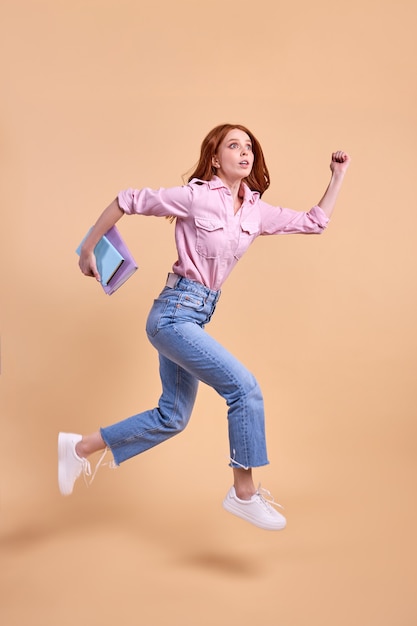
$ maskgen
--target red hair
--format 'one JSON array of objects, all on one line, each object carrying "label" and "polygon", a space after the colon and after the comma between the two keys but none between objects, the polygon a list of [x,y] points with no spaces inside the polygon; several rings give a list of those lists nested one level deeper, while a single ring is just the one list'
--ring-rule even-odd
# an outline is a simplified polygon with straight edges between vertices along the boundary
[{"label": "red hair", "polygon": [[211,130],[202,142],[200,156],[199,160],[194,170],[188,179],[188,183],[192,178],[197,178],[201,180],[211,180],[216,173],[216,169],[212,163],[212,158],[216,153],[221,143],[229,131],[236,129],[243,131],[250,137],[254,156],[254,163],[251,171],[244,181],[252,191],[258,191],[261,196],[270,184],[269,173],[265,161],[261,145],[254,135],[244,126],[237,124],[222,124]]}]

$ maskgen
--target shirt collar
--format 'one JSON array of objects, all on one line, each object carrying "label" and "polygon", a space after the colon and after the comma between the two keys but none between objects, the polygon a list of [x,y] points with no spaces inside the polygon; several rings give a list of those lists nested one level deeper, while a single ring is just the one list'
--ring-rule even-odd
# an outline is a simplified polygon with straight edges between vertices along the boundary
[{"label": "shirt collar", "polygon": [[[254,191],[250,190],[250,189],[246,183],[242,182],[243,189],[244,195],[244,202],[249,202],[253,204],[259,197],[260,195],[259,191]],[[221,188],[228,189],[228,188],[221,179],[219,176],[214,175],[212,179],[208,181],[198,181],[208,185],[210,189],[219,189]],[[192,180],[198,180],[197,178]]]}]

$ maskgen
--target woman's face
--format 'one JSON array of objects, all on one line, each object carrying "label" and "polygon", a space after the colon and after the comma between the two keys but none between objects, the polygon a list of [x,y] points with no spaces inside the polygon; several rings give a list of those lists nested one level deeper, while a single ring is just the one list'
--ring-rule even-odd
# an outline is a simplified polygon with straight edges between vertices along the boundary
[{"label": "woman's face", "polygon": [[217,169],[217,175],[225,181],[231,184],[243,179],[249,175],[253,167],[254,157],[251,140],[248,134],[239,129],[231,129],[227,134],[219,146],[217,152],[212,159],[213,166]]}]

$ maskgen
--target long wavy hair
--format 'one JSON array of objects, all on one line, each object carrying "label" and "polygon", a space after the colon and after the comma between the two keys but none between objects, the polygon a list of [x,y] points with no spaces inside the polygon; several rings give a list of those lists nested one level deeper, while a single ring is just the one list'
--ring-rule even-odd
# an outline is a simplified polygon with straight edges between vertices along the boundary
[{"label": "long wavy hair", "polygon": [[259,142],[250,130],[244,126],[237,124],[222,124],[212,129],[204,139],[201,146],[200,158],[192,173],[188,178],[188,182],[195,178],[202,180],[211,180],[217,171],[212,162],[213,156],[215,156],[221,143],[230,130],[238,129],[246,133],[251,139],[254,158],[253,166],[251,171],[244,181],[252,191],[257,191],[262,195],[270,185],[270,178],[261,146]]}]

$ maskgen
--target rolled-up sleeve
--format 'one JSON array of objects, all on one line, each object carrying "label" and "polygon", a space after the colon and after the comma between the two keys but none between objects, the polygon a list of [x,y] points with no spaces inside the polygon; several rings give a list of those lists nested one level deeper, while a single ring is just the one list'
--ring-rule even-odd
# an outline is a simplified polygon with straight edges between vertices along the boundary
[{"label": "rolled-up sleeve", "polygon": [[185,185],[177,187],[154,189],[147,188],[137,189],[130,188],[120,191],[117,197],[120,209],[127,214],[131,214],[150,215],[160,217],[174,216],[177,217],[185,217],[188,213],[193,200],[193,191],[191,185]]},{"label": "rolled-up sleeve", "polygon": [[329,223],[329,219],[320,207],[316,204],[309,212],[296,211],[291,209],[279,207],[275,207],[264,202],[260,201],[261,219],[261,235],[288,234],[321,234],[325,229]]}]

